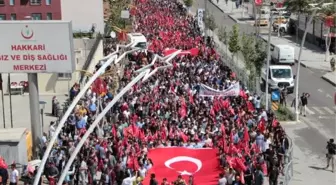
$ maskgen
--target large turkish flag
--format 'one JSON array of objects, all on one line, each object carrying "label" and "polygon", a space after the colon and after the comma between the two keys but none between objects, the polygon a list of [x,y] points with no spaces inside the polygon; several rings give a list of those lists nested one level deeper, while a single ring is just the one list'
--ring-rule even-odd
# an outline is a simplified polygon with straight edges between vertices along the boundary
[{"label": "large turkish flag", "polygon": [[149,170],[148,174],[145,179],[144,182],[145,185],[149,184],[150,178],[150,173],[155,173],[157,179],[160,184],[162,182],[163,178],[167,178],[168,182],[172,182],[176,180],[177,176],[181,174],[184,179],[188,182],[189,176],[192,175],[194,176],[194,185],[207,185],[218,184],[218,179],[220,171],[218,156],[217,158],[218,150],[216,149],[195,149],[175,147],[168,148],[161,148],[153,149],[149,151],[148,156],[153,162],[153,168]]}]

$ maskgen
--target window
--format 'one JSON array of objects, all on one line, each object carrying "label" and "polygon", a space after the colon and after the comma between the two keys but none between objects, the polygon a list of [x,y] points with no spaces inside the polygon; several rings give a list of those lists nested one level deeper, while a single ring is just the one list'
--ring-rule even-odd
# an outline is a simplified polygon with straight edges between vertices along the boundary
[{"label": "window", "polygon": [[5,5],[5,4],[4,0],[0,0],[0,5]]},{"label": "window", "polygon": [[0,20],[6,20],[6,15],[4,14],[0,14]]},{"label": "window", "polygon": [[15,5],[15,0],[10,0],[10,3],[8,3],[12,6]]},{"label": "window", "polygon": [[72,79],[72,74],[70,73],[58,73],[58,79],[66,79],[67,80]]},{"label": "window", "polygon": [[47,20],[52,20],[52,13],[47,13]]},{"label": "window", "polygon": [[30,0],[20,0],[20,5],[23,5],[21,6],[26,5],[28,4]]},{"label": "window", "polygon": [[32,13],[32,17],[31,15],[32,19],[33,20],[41,20],[42,18],[42,17],[41,13]]},{"label": "window", "polygon": [[41,5],[41,0],[30,0],[30,4],[33,5]]},{"label": "window", "polygon": [[16,20],[16,14],[11,14],[11,20]]},{"label": "window", "polygon": [[51,5],[51,0],[46,0],[46,5]]}]

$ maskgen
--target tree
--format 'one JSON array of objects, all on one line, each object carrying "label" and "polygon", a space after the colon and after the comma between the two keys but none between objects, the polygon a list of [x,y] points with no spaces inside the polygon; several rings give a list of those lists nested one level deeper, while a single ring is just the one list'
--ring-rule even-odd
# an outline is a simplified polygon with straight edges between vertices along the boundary
[{"label": "tree", "polygon": [[263,41],[259,39],[255,42],[254,49],[255,47],[255,53],[254,51],[255,57],[254,55],[253,60],[252,62],[254,66],[255,70],[255,76],[254,78],[256,83],[256,89],[261,89],[257,86],[259,86],[259,82],[258,84],[261,74],[262,68],[264,64],[264,62],[267,56],[266,49],[264,46]]},{"label": "tree", "polygon": [[215,24],[215,20],[213,14],[206,14],[206,17],[204,22],[205,22],[206,27],[212,31],[214,31],[217,27],[216,22]]},{"label": "tree", "polygon": [[107,21],[109,25],[114,25],[120,28],[123,28],[125,23],[124,20],[121,19],[121,11],[124,10],[128,9],[130,2],[129,0],[107,0],[109,1],[110,9],[110,15],[108,21]]},{"label": "tree", "polygon": [[218,31],[218,36],[220,41],[224,43],[226,46],[226,54],[227,52],[227,48],[228,50],[227,44],[228,38],[228,34],[226,30],[226,27],[221,26]]},{"label": "tree", "polygon": [[189,8],[190,6],[191,8],[193,4],[193,0],[184,0],[184,2],[185,6]]},{"label": "tree", "polygon": [[[232,54],[232,58],[234,61],[234,55],[238,53],[240,51],[239,36],[239,29],[237,24],[235,24],[232,28],[231,33],[230,31],[230,36],[228,44],[229,46],[229,50]],[[238,56],[237,57],[238,59]]]},{"label": "tree", "polygon": [[261,70],[263,66],[265,60],[267,56],[266,49],[264,46],[263,41],[259,39],[258,39],[255,44],[255,52],[254,52],[256,56],[254,57],[254,61],[253,61],[257,76],[260,77],[261,75]]},{"label": "tree", "polygon": [[244,59],[245,65],[246,70],[252,73],[252,70],[254,70],[254,59],[255,55],[254,42],[254,38],[251,37],[251,36],[244,34],[243,35],[241,41],[241,46],[242,44],[241,51]]},{"label": "tree", "polygon": [[289,12],[297,14],[298,16],[296,24],[296,41],[298,44],[298,35],[300,23],[300,18],[301,14],[308,13],[310,10],[310,6],[309,4],[313,1],[311,0],[287,0],[285,3],[286,8]]}]

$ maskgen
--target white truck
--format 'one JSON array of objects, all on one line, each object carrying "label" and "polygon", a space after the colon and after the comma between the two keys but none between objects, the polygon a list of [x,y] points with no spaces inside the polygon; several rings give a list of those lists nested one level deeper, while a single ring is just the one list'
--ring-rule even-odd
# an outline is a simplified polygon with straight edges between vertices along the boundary
[{"label": "white truck", "polygon": [[291,46],[287,45],[276,45],[272,48],[271,49],[272,53],[271,54],[271,59],[272,63],[276,64],[280,64],[293,65],[295,64],[295,48]]},{"label": "white truck", "polygon": [[146,37],[141,33],[128,33],[127,36],[127,43],[134,42],[134,44],[130,47],[137,47],[145,49],[147,49],[148,45]]},{"label": "white truck", "polygon": [[[294,83],[295,75],[293,75],[291,66],[287,65],[271,65],[269,68],[268,82],[269,86],[269,91],[270,93],[272,89],[282,89],[286,87],[288,92],[288,94],[290,94],[294,92]],[[264,88],[266,87],[267,72],[267,68],[266,67],[262,69],[261,80],[261,87]]]}]

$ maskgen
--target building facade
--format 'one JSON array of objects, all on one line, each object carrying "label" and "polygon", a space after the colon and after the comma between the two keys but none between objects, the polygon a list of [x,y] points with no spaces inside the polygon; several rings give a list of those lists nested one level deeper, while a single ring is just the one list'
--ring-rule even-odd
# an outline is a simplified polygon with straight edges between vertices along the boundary
[{"label": "building facade", "polygon": [[[88,32],[94,27],[95,32],[98,32],[103,33],[105,24],[104,21],[104,15],[103,0],[61,0],[61,4],[62,20],[66,20],[64,21],[71,20],[72,22],[72,28],[74,32]],[[79,7],[77,6],[80,5]]]},{"label": "building facade", "polygon": [[61,8],[61,0],[0,0],[0,20],[60,20],[62,19]]}]

